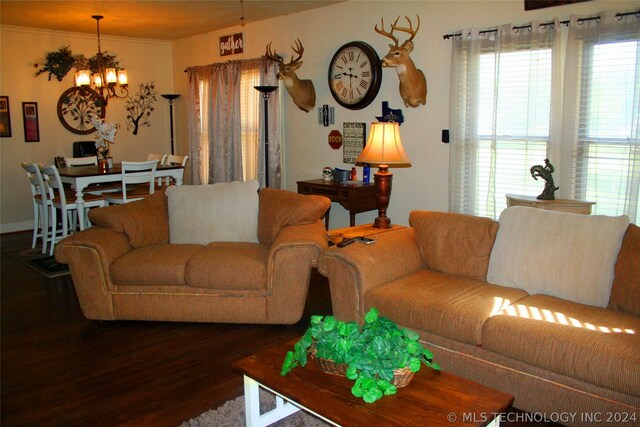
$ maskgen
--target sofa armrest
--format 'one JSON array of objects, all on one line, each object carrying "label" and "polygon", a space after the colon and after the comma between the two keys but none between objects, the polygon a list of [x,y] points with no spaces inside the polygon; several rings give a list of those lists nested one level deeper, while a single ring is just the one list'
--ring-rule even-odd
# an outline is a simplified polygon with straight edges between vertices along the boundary
[{"label": "sofa armrest", "polygon": [[94,226],[83,231],[72,235],[64,239],[56,246],[55,255],[57,262],[69,264],[69,266],[75,288],[84,316],[90,319],[114,320],[113,310],[110,290],[112,286],[109,272],[111,263],[133,249],[126,235],[100,226]]},{"label": "sofa armrest", "polygon": [[320,219],[311,224],[287,226],[281,229],[270,248],[269,254],[267,287],[269,295],[267,299],[267,315],[270,320],[277,323],[288,324],[296,323],[302,316],[308,292],[311,270],[315,267],[319,256],[328,246],[325,227]]},{"label": "sofa armrest", "polygon": [[426,268],[416,242],[413,228],[406,228],[376,235],[376,242],[370,245],[354,244],[342,248],[334,247],[325,250],[318,260],[318,270],[329,279],[333,311],[334,316],[341,320],[363,322],[365,313],[364,300],[364,295],[367,291],[394,280]]}]

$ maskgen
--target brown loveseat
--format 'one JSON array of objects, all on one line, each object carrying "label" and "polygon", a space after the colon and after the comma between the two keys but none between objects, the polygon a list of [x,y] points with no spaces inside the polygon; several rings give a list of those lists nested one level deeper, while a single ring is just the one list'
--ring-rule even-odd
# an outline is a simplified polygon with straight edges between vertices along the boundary
[{"label": "brown loveseat", "polygon": [[[326,246],[326,231],[321,219],[331,202],[322,196],[305,196],[283,190],[263,189],[258,194],[253,190],[258,225],[257,242],[214,241],[208,244],[170,243],[176,236],[171,232],[167,197],[163,190],[146,199],[121,206],[113,206],[92,210],[89,216],[95,226],[64,239],[56,248],[55,255],[59,262],[68,263],[83,314],[90,319],[113,320],[118,319],[139,320],[291,324],[297,322],[302,316],[308,289],[311,268],[315,265],[318,255]],[[179,207],[183,214],[195,216],[199,200]],[[220,209],[236,209],[233,214],[239,216],[245,208],[221,203]],[[215,219],[215,213],[199,212],[207,219]],[[183,186],[183,191],[200,190],[195,186]],[[197,235],[208,230],[195,230]]]},{"label": "brown loveseat", "polygon": [[[618,425],[639,425],[640,416],[640,227],[616,220],[620,236],[613,238],[609,248],[596,238],[587,236],[606,230],[597,223],[587,223],[580,233],[567,229],[565,221],[598,221],[599,218],[518,207],[506,209],[513,216],[543,215],[531,224],[545,224],[552,230],[530,229],[528,216],[509,229],[500,221],[451,213],[415,211],[410,214],[411,227],[378,235],[374,245],[354,245],[326,250],[318,261],[318,270],[329,278],[334,315],[341,320],[362,320],[368,309],[373,307],[400,324],[418,331],[443,369],[514,395],[514,406],[530,412],[545,413],[547,418],[569,425],[595,425],[606,421]],[[605,289],[604,308],[582,303],[591,290],[584,289],[592,276],[599,272],[615,276]],[[571,282],[570,270],[581,276],[577,289],[563,289],[564,282]],[[553,247],[567,244],[575,249],[563,256],[552,256]],[[533,287],[526,291],[518,283],[529,275],[533,278]],[[500,269],[516,271],[511,280],[496,273]],[[535,291],[546,281],[553,284],[547,291]],[[595,274],[584,260],[597,265]],[[603,293],[594,292],[602,302]]]}]

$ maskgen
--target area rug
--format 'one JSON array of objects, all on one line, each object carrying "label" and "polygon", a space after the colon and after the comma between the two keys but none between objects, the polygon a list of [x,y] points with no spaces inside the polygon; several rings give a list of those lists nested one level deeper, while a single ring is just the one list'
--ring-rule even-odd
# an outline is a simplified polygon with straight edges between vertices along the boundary
[{"label": "area rug", "polygon": [[62,276],[69,274],[68,264],[61,264],[56,261],[54,257],[47,254],[43,254],[37,249],[29,248],[10,252],[10,255],[49,278],[52,278]]},{"label": "area rug", "polygon": [[[245,426],[245,420],[244,397],[241,396],[233,400],[228,401],[218,408],[204,413],[197,417],[183,423],[180,427],[236,427]],[[272,424],[272,426],[281,427],[325,427],[329,425],[310,414],[303,411],[299,411],[282,420]],[[261,389],[260,396],[261,414],[275,407],[275,396]]]}]

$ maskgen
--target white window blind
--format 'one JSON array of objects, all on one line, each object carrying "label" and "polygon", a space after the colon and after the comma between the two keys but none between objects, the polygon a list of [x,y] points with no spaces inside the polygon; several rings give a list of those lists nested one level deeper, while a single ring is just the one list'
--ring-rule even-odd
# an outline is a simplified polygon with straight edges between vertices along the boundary
[{"label": "white window blind", "polygon": [[557,52],[553,49],[558,43],[559,37],[553,28],[536,26],[532,31],[521,31],[505,25],[494,33],[462,32],[469,36],[455,40],[452,58],[451,122],[450,186],[450,211],[497,218],[505,207],[507,194],[539,195],[543,185],[532,179],[529,170],[533,164],[544,164],[544,159],[548,157],[552,111],[554,68]]},{"label": "white window blind", "polygon": [[595,201],[594,213],[604,215],[613,215],[628,214],[633,222],[640,223],[640,214],[638,207],[640,185],[640,141],[638,137],[638,112],[640,96],[640,45],[637,40],[624,42],[588,43],[583,44],[583,65],[580,71],[581,84],[580,89],[579,118],[577,137],[572,159],[575,178],[573,192],[577,198]]},{"label": "white window blind", "polygon": [[539,191],[540,184],[532,179],[529,173],[529,167],[537,162],[541,163],[547,155],[547,146],[549,137],[552,61],[551,49],[532,50],[480,55],[480,99],[478,127],[479,142],[477,180],[477,205],[474,215],[494,217],[506,207],[506,194],[533,194]]}]

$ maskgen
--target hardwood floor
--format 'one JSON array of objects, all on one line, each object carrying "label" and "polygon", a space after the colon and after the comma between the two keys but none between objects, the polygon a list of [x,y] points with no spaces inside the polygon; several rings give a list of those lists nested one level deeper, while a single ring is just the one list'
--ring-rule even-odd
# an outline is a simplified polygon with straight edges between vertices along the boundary
[{"label": "hardwood floor", "polygon": [[[230,362],[278,342],[289,340],[301,335],[308,325],[308,317],[312,314],[330,314],[331,307],[328,284],[325,278],[314,271],[309,296],[302,321],[292,326],[213,324],[120,321],[104,322],[87,320],[82,316],[70,276],[49,279],[10,256],[8,251],[30,247],[31,234],[26,232],[1,235],[1,422],[3,426],[136,426],[173,427],[242,394],[242,377],[230,368]],[[532,424],[501,424],[523,426]]]}]

